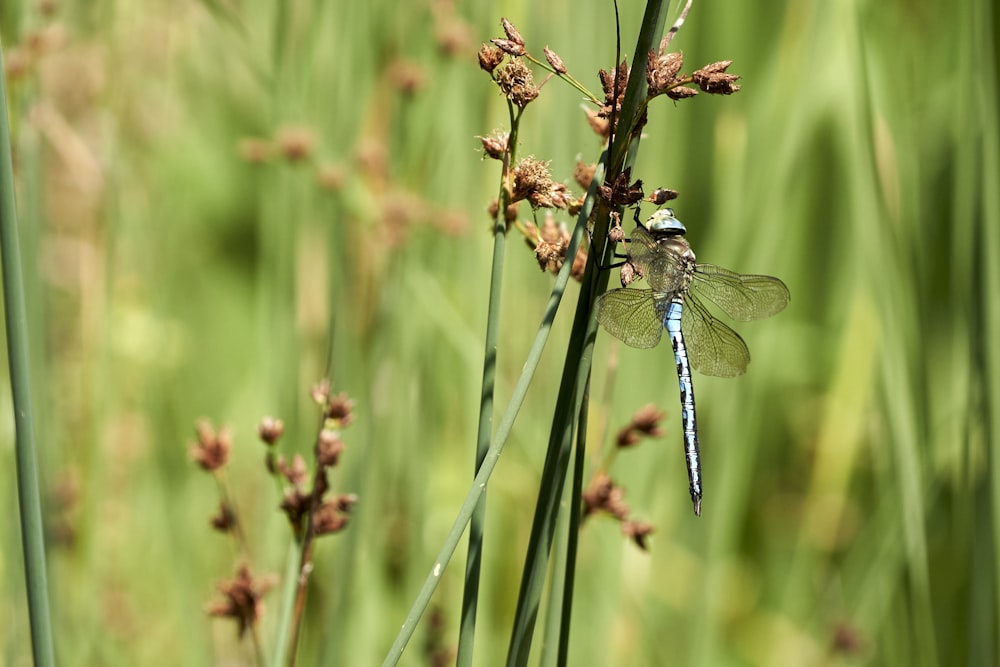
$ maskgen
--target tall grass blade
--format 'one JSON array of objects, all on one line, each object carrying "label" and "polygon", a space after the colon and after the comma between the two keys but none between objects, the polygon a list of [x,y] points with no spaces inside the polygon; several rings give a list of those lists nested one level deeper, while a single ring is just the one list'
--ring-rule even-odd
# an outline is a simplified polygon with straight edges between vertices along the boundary
[{"label": "tall grass blade", "polygon": [[[498,199],[498,212],[494,222],[494,240],[489,291],[479,419],[475,459],[475,473],[478,474],[489,448],[493,421],[495,378],[500,319],[500,308],[507,225],[504,214],[507,207],[506,184],[502,182]],[[459,640],[456,666],[467,667],[472,663],[482,559],[483,539],[486,506],[485,493],[477,503],[469,528],[469,543],[464,586]],[[508,108],[511,112],[512,126],[508,144],[510,148],[504,157],[502,178],[506,180],[508,171],[514,162],[517,143],[517,131],[519,112],[515,118],[512,104],[508,102]]]},{"label": "tall grass blade", "polygon": [[15,189],[3,60],[0,54],[0,260],[2,264],[7,343],[16,435],[16,463],[22,544],[33,652],[35,664],[44,667],[54,664],[54,658],[47,593],[46,560],[34,433],[30,378],[29,337],[17,224]]},{"label": "tall grass blade", "polygon": [[[1000,304],[996,301],[1000,290],[1000,268],[996,254],[1000,244],[1000,191],[996,188],[1000,177],[1000,134],[997,129],[1000,116],[997,101],[997,73],[996,68],[997,46],[994,40],[995,16],[996,7],[992,2],[980,0],[975,6],[974,29],[975,54],[981,75],[975,89],[975,104],[981,131],[981,216],[979,232],[983,242],[978,245],[981,256],[977,260],[981,271],[981,287],[978,294],[981,299],[982,327],[977,342],[981,347],[979,356],[985,363],[983,368],[985,396],[984,415],[988,452],[992,526],[993,554],[1000,553],[1000,349],[996,346],[1000,336]],[[1000,562],[994,559],[994,590],[993,613],[995,622],[994,639],[1000,635],[1000,620],[996,611],[1000,606]]]},{"label": "tall grass blade", "polygon": [[[499,423],[495,434],[477,475],[432,567],[383,663],[383,667],[396,665],[429,601],[486,487],[509,435],[538,365],[570,275],[573,262],[565,262],[557,277],[543,315],[542,321],[512,394],[511,399]],[[578,217],[578,223],[567,251],[567,257],[574,257],[582,240],[585,223],[592,211],[593,201],[591,196],[585,203]],[[603,177],[602,168],[595,172],[593,190]]]}]

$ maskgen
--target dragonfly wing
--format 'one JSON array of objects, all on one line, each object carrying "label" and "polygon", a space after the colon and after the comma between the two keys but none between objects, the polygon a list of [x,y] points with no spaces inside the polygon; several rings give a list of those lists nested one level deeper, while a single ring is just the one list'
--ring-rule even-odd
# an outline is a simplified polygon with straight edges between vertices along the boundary
[{"label": "dragonfly wing", "polygon": [[652,289],[658,292],[672,292],[678,288],[677,281],[679,259],[673,251],[661,244],[643,227],[637,226],[633,231],[627,248],[629,261],[633,264],[646,279]]},{"label": "dragonfly wing", "polygon": [[733,377],[744,374],[750,361],[750,353],[744,341],[736,332],[713,316],[701,302],[692,293],[685,296],[682,326],[691,366],[696,370],[706,375],[721,377]]},{"label": "dragonfly wing", "polygon": [[731,318],[738,321],[747,321],[767,318],[781,311],[787,306],[790,296],[787,286],[779,279],[771,276],[739,274],[724,268],[709,264],[697,264],[690,289],[716,304]]},{"label": "dragonfly wing", "polygon": [[658,344],[663,330],[662,320],[658,306],[657,293],[649,289],[631,289],[621,288],[607,291],[599,297],[596,304],[598,321],[611,334],[630,346],[638,348],[652,348]]}]

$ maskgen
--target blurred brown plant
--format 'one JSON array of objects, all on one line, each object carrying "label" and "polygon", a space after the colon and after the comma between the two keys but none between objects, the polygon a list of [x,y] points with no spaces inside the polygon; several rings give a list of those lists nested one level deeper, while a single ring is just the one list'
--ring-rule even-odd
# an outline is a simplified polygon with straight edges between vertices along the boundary
[{"label": "blurred brown plant", "polygon": [[269,575],[256,579],[252,576],[249,566],[244,563],[239,566],[236,575],[233,579],[223,581],[218,584],[218,590],[223,594],[223,600],[210,604],[207,608],[207,613],[212,616],[231,618],[237,622],[238,633],[241,638],[248,630],[253,631],[264,612],[263,596],[276,584],[276,577]]}]

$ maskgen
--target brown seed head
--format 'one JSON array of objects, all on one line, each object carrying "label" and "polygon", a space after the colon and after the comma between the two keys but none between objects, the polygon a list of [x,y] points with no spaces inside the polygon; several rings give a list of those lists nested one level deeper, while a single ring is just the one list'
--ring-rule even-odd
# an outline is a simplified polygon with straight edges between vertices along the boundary
[{"label": "brown seed head", "polygon": [[396,89],[406,96],[412,96],[421,89],[424,85],[426,77],[422,67],[416,63],[411,61],[401,59],[391,65],[388,72],[390,80]]},{"label": "brown seed head", "polygon": [[560,182],[554,182],[549,192],[538,198],[538,206],[543,206],[547,205],[555,208],[564,209],[568,208],[574,199],[571,193],[566,185]]},{"label": "brown seed head", "polygon": [[584,503],[584,515],[590,515],[602,508],[613,487],[613,482],[606,473],[599,472],[591,481],[587,489],[582,492],[582,499]]},{"label": "brown seed head", "polygon": [[207,607],[207,613],[212,616],[233,618],[237,623],[240,637],[257,624],[264,612],[263,596],[275,585],[275,579],[272,575],[255,580],[252,576],[248,565],[244,564],[238,569],[236,578],[219,583],[218,589],[224,597],[223,601],[213,603]]},{"label": "brown seed head", "polygon": [[586,115],[588,123],[594,132],[599,136],[606,138],[609,136],[610,122],[608,119],[601,117],[599,112],[585,108],[584,111]]},{"label": "brown seed head", "polygon": [[524,39],[514,25],[506,18],[502,18],[501,23],[507,37],[510,41],[523,47],[525,43]]},{"label": "brown seed head", "polygon": [[278,133],[275,140],[279,151],[288,162],[298,162],[308,159],[312,154],[315,144],[315,136],[310,128],[289,126],[281,129]]},{"label": "brown seed head", "polygon": [[623,488],[615,484],[609,494],[603,509],[619,520],[626,520],[631,510],[624,499],[625,492]]},{"label": "brown seed head", "polygon": [[312,494],[296,488],[289,488],[285,490],[282,502],[280,506],[281,511],[285,513],[291,526],[297,531],[301,525],[301,520],[308,512],[312,502]]},{"label": "brown seed head", "polygon": [[230,506],[225,502],[220,502],[218,513],[211,518],[210,522],[214,530],[224,533],[230,532],[236,526],[236,518]]},{"label": "brown seed head", "polygon": [[345,427],[354,421],[352,411],[355,402],[349,398],[346,393],[342,392],[337,395],[330,398],[326,408],[325,416],[329,419],[335,420],[341,427]]},{"label": "brown seed head", "polygon": [[191,458],[206,471],[216,471],[227,463],[232,446],[231,433],[229,427],[223,427],[217,434],[208,420],[201,420],[196,424],[197,442],[191,444],[189,450]]},{"label": "brown seed head", "polygon": [[[629,424],[620,431],[616,438],[617,446],[623,448],[635,445],[644,437],[658,437],[663,434],[658,425],[665,417],[665,413],[660,411],[651,403],[636,411]],[[627,264],[623,266],[632,266]]]},{"label": "brown seed head", "polygon": [[252,164],[259,164],[269,161],[273,156],[276,150],[275,144],[267,140],[253,137],[244,138],[239,141],[237,150],[241,158],[245,161]]},{"label": "brown seed head", "polygon": [[515,57],[519,57],[525,55],[526,51],[523,45],[519,44],[508,39],[495,38],[490,41],[493,44],[503,52],[508,55]]},{"label": "brown seed head", "polygon": [[336,500],[326,501],[312,514],[312,521],[314,533],[318,536],[335,533],[341,531],[347,524],[349,520],[349,516],[339,510]]},{"label": "brown seed head", "polygon": [[542,50],[549,64],[557,74],[562,75],[568,74],[566,68],[561,58],[547,46]]},{"label": "brown seed head", "polygon": [[670,99],[679,100],[689,98],[698,94],[698,90],[685,86],[680,86],[670,89],[665,93]]},{"label": "brown seed head", "polygon": [[359,500],[357,495],[352,493],[341,494],[336,497],[335,500],[336,505],[339,511],[344,512],[351,512]]},{"label": "brown seed head", "polygon": [[643,199],[642,181],[637,179],[634,183],[630,183],[631,173],[631,168],[627,168],[614,180],[599,187],[598,194],[610,204],[614,206],[632,206]]},{"label": "brown seed head", "polygon": [[32,64],[32,60],[25,49],[19,48],[10,48],[4,56],[4,67],[6,76],[9,82],[13,82],[25,77]]},{"label": "brown seed head", "polygon": [[599,472],[592,480],[587,489],[583,492],[582,497],[584,504],[584,512],[588,515],[598,511],[605,511],[621,521],[627,519],[630,510],[624,500],[624,490],[613,482],[605,472]]},{"label": "brown seed head", "polygon": [[269,416],[264,416],[258,426],[258,435],[263,442],[268,445],[274,445],[283,433],[284,426],[283,421]]},{"label": "brown seed head", "polygon": [[564,224],[557,223],[552,215],[547,214],[541,229],[537,231],[538,241],[534,251],[541,270],[556,273],[561,269],[569,243],[570,235]]},{"label": "brown seed head", "polygon": [[834,653],[850,656],[858,655],[863,649],[865,644],[861,630],[854,624],[845,620],[836,623],[833,628],[832,645],[832,649]]},{"label": "brown seed head", "polygon": [[325,467],[333,467],[338,464],[340,455],[344,452],[345,446],[338,431],[324,428],[320,434],[317,443],[316,451],[318,464]]},{"label": "brown seed head", "polygon": [[585,191],[589,189],[594,175],[596,171],[596,164],[587,164],[578,159],[575,167],[573,177],[575,182]]},{"label": "brown seed head", "polygon": [[505,56],[504,52],[494,46],[484,43],[481,47],[478,53],[478,57],[480,68],[492,75],[497,66],[502,62]]},{"label": "brown seed head", "polygon": [[310,388],[310,395],[313,401],[319,405],[325,406],[329,399],[331,387],[329,379],[324,378]]},{"label": "brown seed head", "polygon": [[472,29],[468,24],[453,16],[436,22],[434,34],[438,46],[445,55],[453,57],[468,53],[472,43]]},{"label": "brown seed head", "polygon": [[297,488],[303,488],[308,479],[308,471],[304,458],[299,454],[294,454],[291,465],[286,464],[283,458],[279,458],[278,464],[279,470],[288,481],[292,485]]},{"label": "brown seed head", "polygon": [[732,64],[733,60],[725,60],[706,65],[692,74],[693,81],[706,93],[728,95],[739,91],[741,86],[734,84],[741,76],[725,73],[727,68]]},{"label": "brown seed head", "polygon": [[650,403],[642,407],[634,414],[631,424],[632,428],[646,437],[660,437],[663,433],[659,428],[659,423],[665,418],[666,413],[658,410],[654,404]]},{"label": "brown seed head", "polygon": [[538,206],[534,203],[551,192],[553,185],[547,162],[542,161],[532,156],[523,159],[514,167],[513,174],[514,187],[511,196],[512,201],[517,201],[529,199],[534,207]]},{"label": "brown seed head", "polygon": [[519,204],[516,202],[507,206],[504,213],[504,217],[505,221],[508,225],[513,224],[517,220],[518,214]]},{"label": "brown seed head", "polygon": [[[629,69],[626,62],[622,62],[613,73],[602,69],[598,71],[605,97],[605,101],[599,114],[602,118],[610,118],[613,110],[616,121],[619,117],[629,76]],[[617,78],[617,87],[615,86]]]},{"label": "brown seed head", "polygon": [[647,81],[648,85],[648,97],[654,97],[663,93],[674,83],[683,64],[683,54],[678,52],[660,55],[651,50],[648,55]]},{"label": "brown seed head", "polygon": [[677,191],[665,188],[657,188],[646,200],[658,206],[660,206],[671,200],[675,199],[680,195]]},{"label": "brown seed head", "polygon": [[514,59],[501,68],[496,69],[496,80],[497,84],[506,97],[518,107],[523,108],[537,97],[540,92],[533,82],[533,76],[530,68],[519,59]]},{"label": "brown seed head", "polygon": [[485,155],[493,159],[502,160],[507,151],[509,142],[509,133],[501,130],[497,130],[491,135],[478,137],[481,141]]},{"label": "brown seed head", "polygon": [[629,538],[643,551],[648,551],[648,545],[647,538],[654,530],[652,525],[644,522],[632,520],[627,520],[622,523],[621,528],[623,535]]}]

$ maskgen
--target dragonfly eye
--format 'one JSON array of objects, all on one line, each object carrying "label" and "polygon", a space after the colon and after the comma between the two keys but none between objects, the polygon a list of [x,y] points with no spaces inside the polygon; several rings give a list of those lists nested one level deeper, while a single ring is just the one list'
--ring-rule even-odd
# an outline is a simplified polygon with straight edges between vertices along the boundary
[{"label": "dragonfly eye", "polygon": [[674,211],[670,208],[656,210],[647,221],[646,226],[649,231],[669,235],[682,235],[686,233],[686,227],[674,215]]}]

